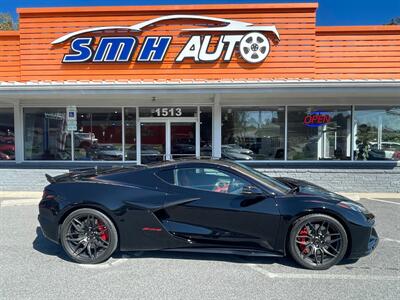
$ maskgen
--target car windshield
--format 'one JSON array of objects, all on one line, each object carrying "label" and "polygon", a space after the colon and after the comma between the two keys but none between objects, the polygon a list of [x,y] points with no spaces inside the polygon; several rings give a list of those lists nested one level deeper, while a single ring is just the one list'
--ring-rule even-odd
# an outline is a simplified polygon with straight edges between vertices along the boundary
[{"label": "car windshield", "polygon": [[291,187],[290,187],[283,183],[267,175],[263,174],[263,173],[245,165],[241,163],[236,163],[238,169],[244,173],[254,177],[258,180],[275,189],[283,193],[288,193],[291,191]]}]

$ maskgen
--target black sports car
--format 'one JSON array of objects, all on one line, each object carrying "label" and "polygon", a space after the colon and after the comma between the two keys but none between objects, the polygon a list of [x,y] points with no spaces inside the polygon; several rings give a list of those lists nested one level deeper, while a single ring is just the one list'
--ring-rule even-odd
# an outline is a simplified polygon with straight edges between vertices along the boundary
[{"label": "black sports car", "polygon": [[291,255],[301,266],[312,269],[326,269],[346,258],[353,260],[371,253],[378,244],[378,237],[374,227],[374,216],[362,205],[310,183],[288,178],[272,178],[243,165],[225,161],[194,161],[166,162],[148,166],[121,167],[81,169],[56,177],[46,176],[50,184],[44,189],[43,198],[39,205],[39,220],[43,233],[48,239],[61,244],[68,255],[75,261],[81,263],[98,263],[106,260],[118,249],[122,251],[163,250],[234,254],[256,256],[280,256]]}]

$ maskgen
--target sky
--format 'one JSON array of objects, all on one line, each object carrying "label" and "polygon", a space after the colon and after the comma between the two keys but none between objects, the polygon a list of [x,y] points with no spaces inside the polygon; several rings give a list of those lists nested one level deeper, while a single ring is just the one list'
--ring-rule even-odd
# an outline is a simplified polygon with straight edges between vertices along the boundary
[{"label": "sky", "polygon": [[135,5],[150,5],[187,4],[206,4],[229,3],[276,3],[309,2],[319,2],[319,7],[317,13],[317,25],[323,26],[332,25],[336,26],[345,25],[378,25],[387,24],[393,18],[400,15],[400,0],[317,0],[311,1],[304,0],[300,1],[292,0],[281,1],[277,0],[215,0],[150,0],[114,0],[110,1],[104,0],[0,0],[0,12],[8,12],[12,14],[14,18],[17,18],[16,7],[45,7],[80,6]]}]

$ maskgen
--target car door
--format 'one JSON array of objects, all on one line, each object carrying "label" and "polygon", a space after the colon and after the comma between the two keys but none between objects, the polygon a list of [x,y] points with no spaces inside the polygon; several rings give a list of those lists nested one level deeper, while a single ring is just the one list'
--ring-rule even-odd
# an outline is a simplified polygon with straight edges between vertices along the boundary
[{"label": "car door", "polygon": [[178,168],[160,171],[159,176],[171,185],[170,191],[167,195],[165,206],[166,218],[164,222],[165,227],[173,234],[194,241],[199,244],[238,248],[273,249],[277,229],[280,218],[275,200],[248,179],[243,177],[238,173],[232,170],[228,170],[215,167],[178,167]]}]

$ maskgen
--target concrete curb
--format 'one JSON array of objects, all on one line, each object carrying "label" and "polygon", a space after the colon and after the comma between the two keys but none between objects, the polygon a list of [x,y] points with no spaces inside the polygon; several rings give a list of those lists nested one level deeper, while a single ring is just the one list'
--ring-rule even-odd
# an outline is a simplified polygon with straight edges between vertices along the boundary
[{"label": "concrete curb", "polygon": [[43,191],[39,191],[0,191],[0,200],[3,200],[8,199],[6,200],[13,199],[41,199]]},{"label": "concrete curb", "polygon": [[400,193],[354,193],[342,192],[337,193],[353,200],[357,201],[363,198],[371,198],[386,199],[399,200],[400,202]]},{"label": "concrete curb", "polygon": [[18,206],[31,205],[37,205],[40,201],[42,197],[42,192],[6,192],[0,191],[0,207]]}]

